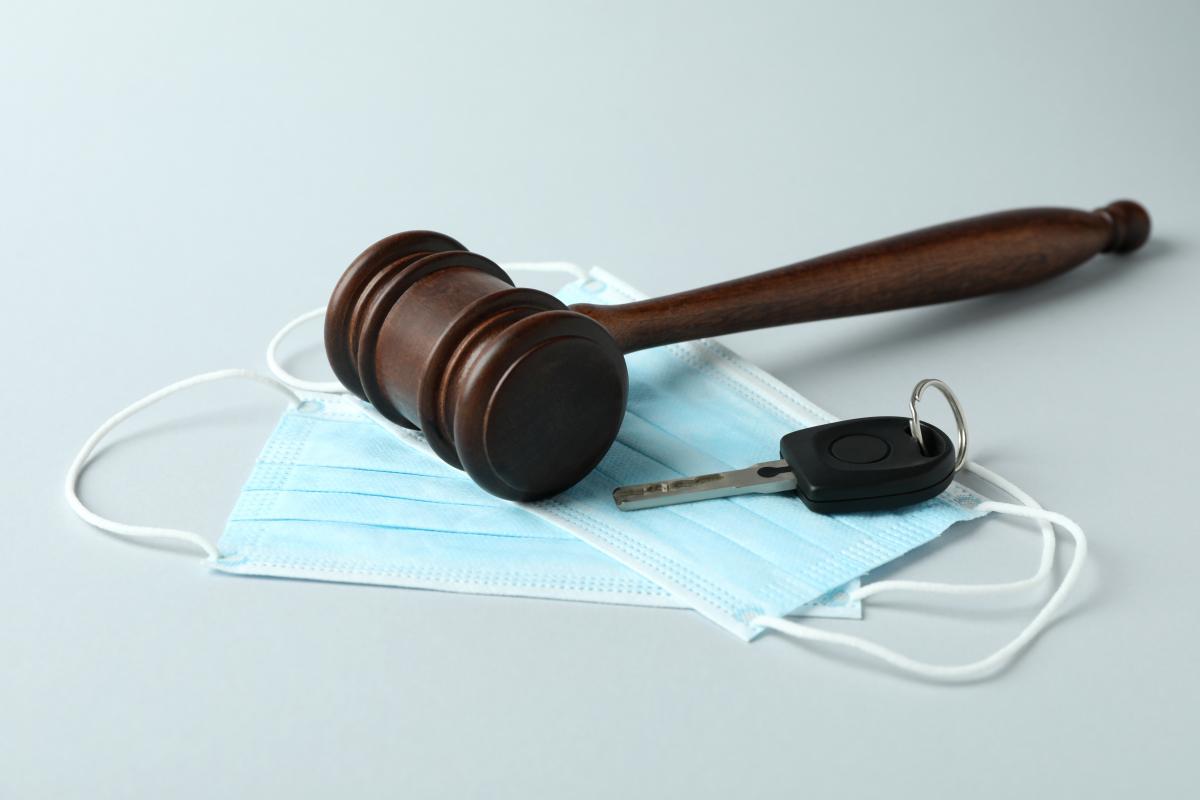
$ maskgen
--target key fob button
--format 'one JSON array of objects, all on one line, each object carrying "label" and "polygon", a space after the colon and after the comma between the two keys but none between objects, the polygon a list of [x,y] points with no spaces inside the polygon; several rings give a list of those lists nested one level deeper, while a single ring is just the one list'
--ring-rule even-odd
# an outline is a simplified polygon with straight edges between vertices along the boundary
[{"label": "key fob button", "polygon": [[864,434],[850,434],[837,439],[829,447],[830,454],[839,460],[854,464],[865,464],[879,462],[886,458],[891,453],[891,446],[883,439],[875,436]]},{"label": "key fob button", "polygon": [[796,477],[796,493],[809,508],[820,513],[846,513],[893,509],[922,502],[941,493],[954,478],[955,447],[943,431],[927,423],[921,423],[926,445],[924,452],[909,431],[909,419],[902,417],[873,417],[847,420],[800,430],[786,435],[780,440],[780,455]]}]

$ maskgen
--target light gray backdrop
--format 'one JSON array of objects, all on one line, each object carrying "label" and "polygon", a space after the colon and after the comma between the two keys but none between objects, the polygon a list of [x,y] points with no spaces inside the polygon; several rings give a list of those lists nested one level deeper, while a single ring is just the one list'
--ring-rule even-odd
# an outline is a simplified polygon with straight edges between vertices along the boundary
[{"label": "light gray backdrop", "polygon": [[[1177,793],[1192,788],[1198,703],[1194,585],[1200,549],[1195,514],[1197,351],[1200,17],[1196,3],[781,4],[5,3],[0,30],[0,235],[4,416],[0,568],[0,797],[838,796],[1107,797]],[[209,368],[262,365],[262,345],[284,319],[323,302],[347,261],[377,237],[408,228],[442,229],[495,259],[567,259],[606,266],[654,293],[693,287],[950,218],[1026,205],[1096,206],[1126,195],[1144,202],[1155,218],[1154,241],[1133,258],[1103,258],[1054,283],[1000,298],[729,337],[731,345],[838,415],[901,413],[913,381],[932,374],[949,380],[965,402],[980,459],[1086,526],[1094,548],[1081,585],[1059,621],[1011,668],[986,683],[948,689],[913,681],[841,653],[768,636],[748,646],[692,613],[217,576],[184,549],[128,544],[82,525],[62,502],[61,477],[78,444],[112,411],[162,384]],[[178,397],[115,439],[83,481],[86,498],[116,518],[196,528],[215,538],[280,404],[268,393],[232,384]],[[880,599],[863,623],[834,623],[932,660],[973,660],[1017,632],[1044,594],[995,603]],[[954,531],[893,574],[943,579],[1002,581],[1033,570],[1038,537],[1025,527],[993,522]],[[317,375],[321,364],[315,327],[289,363]]]}]

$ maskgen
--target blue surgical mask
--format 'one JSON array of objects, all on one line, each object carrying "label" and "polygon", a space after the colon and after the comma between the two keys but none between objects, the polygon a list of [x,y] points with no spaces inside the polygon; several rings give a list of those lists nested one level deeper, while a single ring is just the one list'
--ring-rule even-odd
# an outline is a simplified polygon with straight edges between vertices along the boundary
[{"label": "blue surgical mask", "polygon": [[[523,506],[561,530],[570,532],[732,633],[748,641],[764,629],[750,621],[764,615],[785,616],[821,597],[838,595],[838,588],[937,536],[955,522],[973,518],[981,498],[957,484],[935,500],[895,512],[833,516],[814,513],[792,495],[752,495],[628,512],[617,510],[611,496],[617,486],[720,471],[778,458],[778,442],[784,433],[835,419],[789,388],[717,343],[701,340],[628,354],[629,392],[626,415],[614,445],[593,473],[559,496]],[[617,303],[641,299],[641,295],[607,272],[595,268],[557,293],[563,303]],[[420,437],[369,412],[401,441],[420,447]]]},{"label": "blue surgical mask", "polygon": [[[673,607],[685,605],[670,592],[526,508],[487,494],[424,448],[420,436],[397,428],[393,433],[374,419],[362,402],[347,395],[301,392],[299,403],[286,411],[265,445],[229,517],[213,566],[223,572],[515,596]],[[826,616],[855,615],[858,607],[844,592],[821,603],[816,613]]]},{"label": "blue surgical mask", "polygon": [[[196,377],[155,393],[109,420],[86,444],[68,475],[68,497],[78,513],[94,525],[125,535],[167,535],[189,540],[207,551],[215,568],[227,572],[513,595],[692,608],[746,641],[770,627],[804,639],[825,636],[783,619],[795,612],[857,617],[859,599],[881,584],[858,589],[855,580],[939,535],[951,524],[1002,508],[955,484],[940,497],[901,511],[836,516],[816,515],[794,497],[757,495],[630,512],[618,511],[610,498],[615,486],[721,470],[775,458],[778,440],[786,432],[833,419],[793,391],[714,342],[693,342],[630,354],[628,414],[614,446],[592,474],[560,496],[528,505],[491,497],[430,453],[419,434],[390,424],[368,406],[346,395],[295,391],[268,378],[236,369]],[[194,533],[120,525],[83,508],[74,491],[75,480],[101,438],[129,415],[175,391],[200,382],[228,377],[253,377],[285,392],[293,399],[259,457],[216,548]],[[594,269],[559,293],[564,302],[612,303],[638,299],[638,294],[608,273]],[[1004,591],[1029,581],[982,588]],[[940,584],[931,591],[960,591]]]}]

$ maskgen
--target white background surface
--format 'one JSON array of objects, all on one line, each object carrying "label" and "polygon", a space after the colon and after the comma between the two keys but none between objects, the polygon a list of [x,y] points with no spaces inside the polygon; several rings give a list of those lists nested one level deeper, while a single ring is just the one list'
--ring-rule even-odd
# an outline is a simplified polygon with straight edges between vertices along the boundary
[{"label": "white background surface", "polygon": [[[631,796],[1177,796],[1192,789],[1197,692],[1195,466],[1196,339],[1200,14],[1194,3],[785,4],[433,4],[175,3],[7,4],[0,27],[0,245],[5,287],[0,300],[5,381],[0,588],[0,797]],[[854,658],[770,636],[746,646],[695,614],[211,575],[192,552],[120,542],[76,521],[61,499],[61,477],[78,444],[111,412],[162,384],[209,368],[262,365],[262,346],[281,322],[324,301],[344,266],[367,244],[398,229],[441,229],[494,259],[566,259],[609,267],[651,294],[689,288],[947,219],[1023,205],[1098,206],[1125,195],[1145,203],[1155,219],[1153,242],[1132,258],[1102,258],[1054,283],[1003,297],[729,337],[732,346],[838,415],[901,413],[914,380],[936,374],[959,391],[975,436],[975,456],[1085,525],[1094,554],[1064,616],[1013,667],[984,683],[946,689],[906,679]],[[83,481],[86,499],[117,518],[218,532],[280,405],[268,392],[231,384],[180,397],[113,440]],[[1026,623],[1039,595],[1002,602],[941,604],[901,598],[872,605],[865,622],[822,624],[866,633],[923,658],[962,662],[987,653]],[[991,522],[958,528],[889,574],[975,581],[1017,578],[1036,564],[1037,535],[1020,526]],[[317,329],[293,366],[318,374]]]}]

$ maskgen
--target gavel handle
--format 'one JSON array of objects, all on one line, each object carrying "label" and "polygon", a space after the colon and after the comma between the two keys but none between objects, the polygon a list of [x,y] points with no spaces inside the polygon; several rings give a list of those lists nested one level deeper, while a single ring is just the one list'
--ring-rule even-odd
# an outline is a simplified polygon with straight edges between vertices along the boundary
[{"label": "gavel handle", "polygon": [[747,277],[643,301],[611,306],[580,304],[571,307],[605,325],[624,352],[683,341],[767,327],[938,303],[1023,287],[1053,277],[1102,252],[1129,252],[1141,246],[1149,236],[1150,218],[1138,203],[1123,199],[1093,212],[1058,208],[1038,208],[1007,211],[944,224],[870,243]]}]

